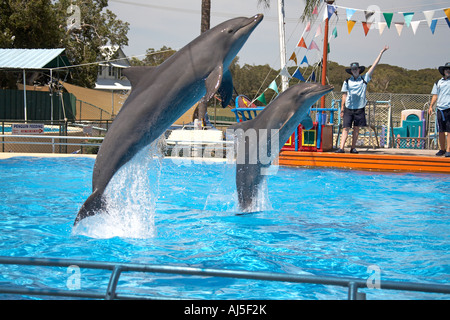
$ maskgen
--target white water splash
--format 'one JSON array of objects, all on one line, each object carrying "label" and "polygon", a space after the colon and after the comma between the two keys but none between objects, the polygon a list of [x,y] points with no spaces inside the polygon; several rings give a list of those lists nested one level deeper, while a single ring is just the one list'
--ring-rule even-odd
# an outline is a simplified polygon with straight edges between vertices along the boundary
[{"label": "white water splash", "polygon": [[156,232],[154,218],[156,203],[159,193],[159,180],[161,172],[161,161],[160,154],[157,150],[158,140],[149,146],[144,148],[130,161],[121,168],[114,176],[108,185],[104,193],[107,205],[103,211],[93,216],[81,220],[77,226],[73,228],[72,234],[104,239],[105,238],[119,237],[124,238],[150,238],[155,236]]}]

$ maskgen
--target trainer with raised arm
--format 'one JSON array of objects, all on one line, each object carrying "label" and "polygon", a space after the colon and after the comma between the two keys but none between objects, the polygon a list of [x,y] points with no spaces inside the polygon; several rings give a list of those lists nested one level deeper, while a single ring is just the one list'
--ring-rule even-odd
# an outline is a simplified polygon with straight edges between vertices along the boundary
[{"label": "trainer with raised arm", "polygon": [[[436,156],[441,156],[450,157],[450,62],[447,62],[444,66],[440,66],[437,70],[444,76],[434,84],[431,94],[433,95],[428,112],[431,115],[433,111],[433,106],[436,105],[436,119],[438,127],[439,137],[439,142],[440,150],[436,154]],[[445,136],[447,132],[447,139]]]},{"label": "trainer with raised arm", "polygon": [[360,127],[367,126],[365,112],[365,107],[367,102],[366,97],[367,84],[371,79],[374,71],[380,60],[382,55],[389,47],[385,46],[381,51],[368,71],[365,75],[362,75],[365,69],[364,65],[360,67],[358,62],[351,63],[350,68],[346,68],[346,72],[350,74],[350,78],[345,80],[342,87],[341,119],[343,119],[343,130],[340,142],[340,147],[335,153],[345,153],[344,149],[350,129],[353,127],[353,133],[350,153],[357,153],[359,152],[355,149]]}]

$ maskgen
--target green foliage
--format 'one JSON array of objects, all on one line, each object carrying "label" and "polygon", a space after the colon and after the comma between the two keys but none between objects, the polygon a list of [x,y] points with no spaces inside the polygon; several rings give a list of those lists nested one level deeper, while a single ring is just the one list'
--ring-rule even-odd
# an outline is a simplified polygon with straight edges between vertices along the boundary
[{"label": "green foliage", "polygon": [[[72,65],[86,65],[81,67],[71,69],[73,78],[68,81],[81,86],[94,87],[97,74],[97,65],[91,64],[99,60],[101,47],[107,45],[115,45],[124,46],[128,44],[127,33],[129,29],[129,24],[118,19],[114,13],[107,9],[108,1],[104,0],[83,1],[63,0],[35,0],[31,1],[15,0],[0,0],[0,47],[5,48],[66,48],[66,54]],[[68,9],[72,4],[78,6],[80,10],[79,28],[68,28],[68,19],[73,13]]]}]

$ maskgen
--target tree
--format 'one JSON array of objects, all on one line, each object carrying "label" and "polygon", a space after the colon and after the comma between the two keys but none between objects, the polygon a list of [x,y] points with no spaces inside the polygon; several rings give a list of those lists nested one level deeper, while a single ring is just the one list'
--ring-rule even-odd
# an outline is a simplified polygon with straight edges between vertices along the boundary
[{"label": "tree", "polygon": [[[101,56],[101,48],[106,45],[115,46],[124,46],[128,44],[127,33],[129,29],[129,23],[118,20],[116,15],[111,11],[107,9],[108,4],[108,0],[79,1],[60,0],[55,3],[55,9],[60,25],[66,31],[62,40],[62,44],[66,49],[66,53],[73,65],[79,65],[79,67],[72,69],[72,82],[78,85],[88,87],[94,87],[98,69],[95,63]],[[80,12],[79,19],[79,27],[69,28],[67,20],[73,14],[69,8],[73,4],[78,6]]]},{"label": "tree", "polygon": [[210,29],[210,18],[211,4],[211,0],[202,0],[201,9],[201,33],[202,33]]},{"label": "tree", "polygon": [[[129,24],[118,19],[114,13],[107,9],[108,0],[79,1],[63,0],[36,0],[32,1],[14,0],[0,0],[0,47],[7,48],[65,48],[67,56],[72,65],[84,65],[71,69],[72,79],[68,80],[75,84],[87,87],[93,87],[97,76],[97,65],[95,64],[101,56],[101,47],[107,45],[116,45],[123,46],[128,44],[127,33],[129,29]],[[79,8],[78,24],[73,28],[69,27],[68,18],[73,14],[71,8],[72,4]]]}]

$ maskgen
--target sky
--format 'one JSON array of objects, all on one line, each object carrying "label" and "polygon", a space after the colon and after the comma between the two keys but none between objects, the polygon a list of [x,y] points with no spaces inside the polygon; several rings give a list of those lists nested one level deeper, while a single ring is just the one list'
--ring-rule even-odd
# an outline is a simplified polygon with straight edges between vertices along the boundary
[{"label": "sky", "polygon": [[[434,0],[388,0],[374,1],[352,0],[336,0],[337,12],[330,20],[330,48],[329,60],[346,66],[357,60],[362,65],[370,66],[386,44],[390,49],[385,52],[380,63],[384,63],[410,69],[436,68],[450,61],[450,28],[444,19],[438,19],[434,35],[433,35],[422,11],[450,8],[450,1]],[[109,0],[109,8],[123,21],[130,23],[130,29],[128,33],[129,45],[123,48],[127,56],[143,56],[148,48],[160,49],[163,45],[178,50],[191,41],[200,34],[201,0]],[[257,0],[211,0],[211,27],[231,18],[242,16],[249,17],[262,12],[265,17],[239,53],[239,64],[262,65],[268,64],[275,69],[280,69],[280,51],[278,25],[278,1],[272,0],[270,8],[259,5]],[[322,11],[316,16],[309,33],[304,33],[306,22],[301,22],[300,17],[304,8],[304,0],[284,0],[285,8],[285,29],[287,66],[295,66],[294,62],[289,60],[292,53],[296,52],[298,64],[306,54],[309,64],[317,62],[322,57],[324,24]],[[365,21],[364,11],[368,8],[382,13],[373,15],[374,22],[385,22],[382,12],[390,12],[394,13],[390,28],[386,27],[380,36],[379,29],[370,29],[366,37],[361,21]],[[412,21],[421,20],[415,35],[411,27],[404,25],[400,37],[394,23],[405,22],[402,12],[415,12]],[[357,22],[349,35],[347,27],[346,8],[358,9],[351,18]],[[296,46],[303,35],[308,46],[313,39],[321,50],[307,50]],[[445,14],[443,10],[435,11],[433,18],[444,18]],[[337,38],[331,35],[336,26]],[[320,24],[321,34],[315,37]]]}]

